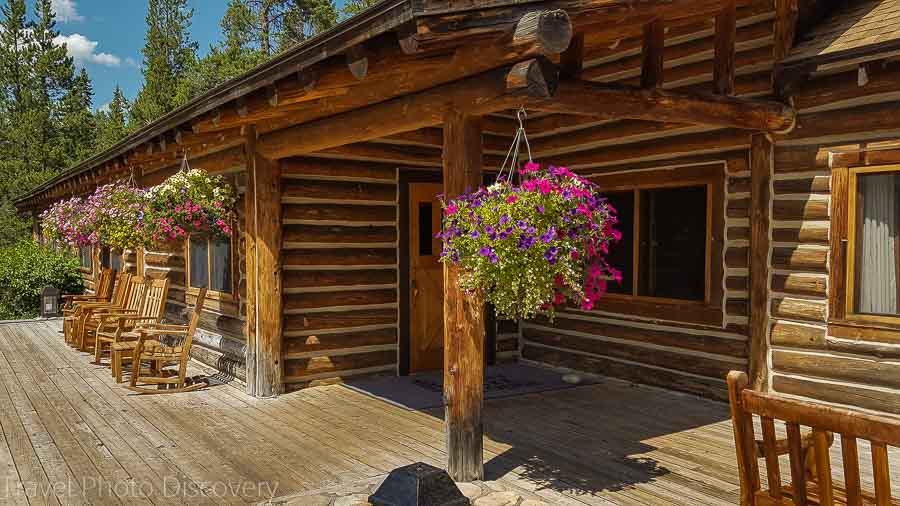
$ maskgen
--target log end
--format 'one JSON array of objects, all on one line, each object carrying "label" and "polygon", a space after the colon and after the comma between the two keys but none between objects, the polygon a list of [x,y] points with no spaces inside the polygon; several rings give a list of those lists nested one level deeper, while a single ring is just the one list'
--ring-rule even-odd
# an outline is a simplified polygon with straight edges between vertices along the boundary
[{"label": "log end", "polygon": [[568,14],[564,10],[556,9],[557,10],[537,11],[529,12],[522,16],[516,25],[512,37],[512,46],[522,46],[532,43],[542,54],[560,54],[568,48],[573,36],[573,27]]},{"label": "log end", "polygon": [[536,98],[550,98],[555,94],[559,83],[559,75],[557,67],[546,58],[540,57],[517,63],[510,69],[506,79],[506,87],[508,91],[524,91],[525,95]]}]

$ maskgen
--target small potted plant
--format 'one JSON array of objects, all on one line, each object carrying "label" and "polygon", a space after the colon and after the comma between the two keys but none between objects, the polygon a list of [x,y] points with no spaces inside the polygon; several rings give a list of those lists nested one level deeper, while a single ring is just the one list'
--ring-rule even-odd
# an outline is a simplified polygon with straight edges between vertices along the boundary
[{"label": "small potted plant", "polygon": [[508,180],[460,196],[451,200],[443,200],[444,226],[438,236],[444,239],[443,261],[462,266],[461,285],[467,291],[480,292],[495,306],[498,316],[509,319],[529,318],[541,313],[553,318],[555,309],[569,301],[586,310],[606,291],[608,281],[621,281],[621,273],[606,262],[610,242],[622,239],[615,227],[617,221],[614,208],[599,194],[594,184],[563,167],[542,168],[537,164],[529,162],[519,172],[521,183],[515,184]]}]

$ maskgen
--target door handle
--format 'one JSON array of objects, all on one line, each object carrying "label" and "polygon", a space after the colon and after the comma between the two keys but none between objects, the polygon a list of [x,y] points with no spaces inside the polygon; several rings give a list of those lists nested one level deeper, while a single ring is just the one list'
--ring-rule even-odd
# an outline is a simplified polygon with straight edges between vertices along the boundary
[{"label": "door handle", "polygon": [[411,280],[412,299],[416,299],[418,292],[417,284],[415,280]]}]

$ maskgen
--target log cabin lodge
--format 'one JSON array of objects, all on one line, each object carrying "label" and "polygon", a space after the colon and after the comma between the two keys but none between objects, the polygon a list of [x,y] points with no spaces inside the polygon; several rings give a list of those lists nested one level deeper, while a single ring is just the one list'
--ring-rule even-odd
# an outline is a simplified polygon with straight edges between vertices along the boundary
[{"label": "log cabin lodge", "polygon": [[[181,247],[118,252],[86,248],[79,252],[88,290],[103,265],[170,279],[169,313],[193,304],[199,286],[209,286],[210,295],[193,351],[195,358],[245,382],[248,394],[264,397],[362,375],[406,375],[444,368],[448,421],[470,431],[480,418],[482,367],[510,360],[600,374],[725,401],[727,371],[746,370],[755,388],[891,414],[900,414],[900,34],[900,0],[560,0],[510,1],[386,0],[180,107],[15,201],[19,212],[32,216],[39,237],[39,214],[53,202],[131,175],[143,186],[155,185],[179,169],[185,156],[192,167],[227,176],[239,191],[236,232],[230,241],[189,240]],[[567,308],[553,320],[499,321],[459,291],[453,267],[441,274],[438,193],[455,194],[488,180],[500,167],[518,125],[516,110],[526,108],[525,126],[536,162],[566,166],[597,183],[618,209],[626,240],[612,249],[613,262],[626,277],[590,311]]]}]

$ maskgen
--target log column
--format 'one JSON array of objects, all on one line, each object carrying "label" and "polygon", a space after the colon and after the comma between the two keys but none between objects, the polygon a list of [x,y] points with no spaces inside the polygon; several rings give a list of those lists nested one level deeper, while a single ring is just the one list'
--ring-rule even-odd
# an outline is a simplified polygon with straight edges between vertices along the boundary
[{"label": "log column", "polygon": [[273,397],[281,392],[283,384],[282,343],[283,338],[281,268],[282,231],[280,162],[263,157],[257,150],[257,136],[255,127],[248,126],[245,133],[245,148],[248,178],[245,200],[245,236],[247,284],[247,350],[246,361],[248,394],[258,397]]},{"label": "log column", "polygon": [[[459,284],[460,267],[444,263],[444,378],[445,426],[448,460],[447,471],[455,481],[483,480],[482,429],[481,413],[483,400],[485,327],[484,322],[484,303],[482,297],[465,294]],[[481,184],[482,158],[481,118],[452,110],[446,116],[443,132],[443,189],[449,199]]]},{"label": "log column", "polygon": [[765,391],[768,387],[769,321],[770,233],[771,180],[773,172],[774,154],[774,146],[770,137],[765,133],[751,135],[750,164],[751,171],[750,256],[750,379],[753,389]]}]

